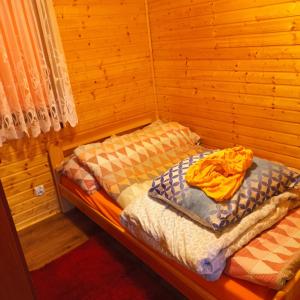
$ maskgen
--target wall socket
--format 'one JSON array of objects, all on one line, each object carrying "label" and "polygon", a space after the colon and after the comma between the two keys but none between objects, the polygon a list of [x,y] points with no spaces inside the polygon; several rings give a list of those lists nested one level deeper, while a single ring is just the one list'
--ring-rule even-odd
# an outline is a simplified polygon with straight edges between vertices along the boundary
[{"label": "wall socket", "polygon": [[45,194],[45,189],[44,185],[40,185],[36,186],[32,189],[34,189],[34,192],[35,196],[41,196]]}]

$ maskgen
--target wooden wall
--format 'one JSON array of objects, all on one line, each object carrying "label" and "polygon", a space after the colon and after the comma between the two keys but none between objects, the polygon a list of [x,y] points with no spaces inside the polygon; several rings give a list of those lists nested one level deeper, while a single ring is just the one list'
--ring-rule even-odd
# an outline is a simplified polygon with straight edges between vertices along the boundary
[{"label": "wooden wall", "polygon": [[[158,111],[161,118],[177,120],[189,126],[201,134],[205,143],[211,146],[223,147],[239,144],[250,146],[259,155],[300,167],[300,2],[283,0],[175,0],[148,0],[151,35],[152,41],[149,45],[147,21],[147,11],[144,0],[53,0],[64,47],[80,123],[75,129],[66,128],[58,134],[52,133],[37,138],[11,142],[0,149],[0,173],[16,225],[20,229],[58,212],[59,208],[49,167],[46,149],[48,141],[58,139],[71,140],[98,127],[138,116],[153,116],[155,109],[155,90],[157,91]],[[34,197],[33,186],[44,183],[47,193],[41,197]],[[153,87],[151,67],[153,53],[155,85]]]},{"label": "wooden wall", "polygon": [[[74,139],[78,136],[103,125],[121,121],[132,117],[154,115],[155,105],[153,90],[145,4],[144,0],[53,0],[63,43],[80,124],[74,129],[67,128],[58,134],[48,134],[37,139],[29,139],[9,143],[0,149],[0,173],[16,226],[20,229],[58,212],[59,208],[49,167],[46,150],[47,142],[58,138],[66,140]],[[40,198],[33,195],[33,186],[43,183],[46,189],[46,194]]]},{"label": "wooden wall", "polygon": [[165,0],[148,0],[156,85],[160,117],[179,121],[191,127],[201,134],[205,143],[212,146],[223,147],[239,144],[251,147],[258,155],[283,162],[300,168],[300,18],[300,1],[274,0],[179,0],[175,1]]}]

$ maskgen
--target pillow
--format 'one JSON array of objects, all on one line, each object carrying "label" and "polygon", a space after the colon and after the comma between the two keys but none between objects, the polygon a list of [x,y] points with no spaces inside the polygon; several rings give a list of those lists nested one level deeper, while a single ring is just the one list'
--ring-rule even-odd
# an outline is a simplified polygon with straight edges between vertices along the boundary
[{"label": "pillow", "polygon": [[100,184],[112,198],[117,199],[121,192],[127,187],[135,183],[151,180],[187,156],[196,154],[198,149],[194,144],[199,141],[199,136],[193,133],[187,128],[175,122],[165,123],[158,121],[142,129],[120,136],[114,136],[106,140],[102,143],[97,143],[81,146],[75,149],[74,153],[81,162],[85,164]]},{"label": "pillow", "polygon": [[182,212],[197,222],[216,231],[221,230],[230,224],[238,221],[250,213],[268,199],[285,191],[300,180],[300,174],[291,170],[283,165],[254,157],[252,166],[247,171],[243,182],[239,189],[229,201],[217,203],[198,188],[189,186],[185,180],[185,175],[190,165],[210,154],[213,151],[208,151],[188,158],[171,168],[159,177],[155,178],[149,191],[149,196],[166,202]]},{"label": "pillow", "polygon": [[63,174],[65,175],[82,188],[86,193],[91,194],[97,190],[99,190],[100,187],[95,178],[90,174],[86,168],[80,164],[75,155],[72,155],[63,165]]}]

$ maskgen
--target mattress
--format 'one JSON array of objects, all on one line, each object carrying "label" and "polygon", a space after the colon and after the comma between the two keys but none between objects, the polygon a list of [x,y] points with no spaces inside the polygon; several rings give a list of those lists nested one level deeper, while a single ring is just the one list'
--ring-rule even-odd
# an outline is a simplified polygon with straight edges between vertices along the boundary
[{"label": "mattress", "polygon": [[[252,300],[272,299],[277,291],[248,282],[242,280],[230,278],[229,276],[223,275],[216,281],[212,282],[209,282],[203,279],[197,274],[174,261],[156,252],[157,256],[166,260],[186,276],[196,282],[201,286],[208,290],[214,296],[221,299],[254,299]],[[120,214],[122,213],[122,209],[113,201],[111,199],[103,189],[90,195],[86,194],[81,188],[66,177],[62,175],[61,180],[61,184],[66,188],[76,195],[87,205],[98,211],[112,222],[124,232],[124,228],[120,222]]]}]

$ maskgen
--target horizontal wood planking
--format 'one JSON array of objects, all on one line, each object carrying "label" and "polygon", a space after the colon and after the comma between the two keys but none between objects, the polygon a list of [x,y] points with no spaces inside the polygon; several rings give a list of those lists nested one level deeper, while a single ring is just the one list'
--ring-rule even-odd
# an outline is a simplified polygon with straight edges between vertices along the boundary
[{"label": "horizontal wood planking", "polygon": [[179,78],[183,80],[188,79],[193,80],[216,81],[224,81],[225,77],[227,82],[232,82],[255,83],[262,84],[285,85],[291,85],[300,86],[300,73],[276,72],[268,72],[246,71],[235,71],[235,72],[219,70],[215,71],[192,69],[174,69],[174,68],[170,70],[166,69],[161,69],[157,77],[162,79],[167,78]]},{"label": "horizontal wood planking", "polygon": [[257,1],[253,0],[234,1],[230,0],[192,0],[164,1],[149,0],[149,10],[152,38],[152,43],[159,114],[163,118],[177,120],[194,129],[202,136],[204,143],[216,147],[225,147],[240,143],[250,147],[259,155],[284,162],[290,165],[300,168],[300,7],[300,1],[270,0]]},{"label": "horizontal wood planking", "polygon": [[[271,96],[251,95],[247,94],[224,92],[226,91],[203,90],[199,93],[198,88],[191,89],[187,89],[179,88],[181,89],[166,87],[162,87],[158,88],[159,95],[179,96],[186,97],[201,98],[196,101],[218,101],[220,102],[242,104],[253,107],[260,108],[269,108],[286,110],[293,111],[300,111],[300,100],[293,98],[283,98],[277,97],[275,98]],[[272,112],[271,116],[274,114]],[[270,117],[268,114],[268,118]]]},{"label": "horizontal wood planking", "polygon": [[[164,103],[165,107],[176,110],[176,107],[180,108],[187,106],[193,115],[201,112],[205,113],[206,111],[210,113],[212,112],[216,112],[216,117],[218,113],[227,114],[227,118],[223,117],[229,122],[234,120],[231,115],[242,116],[244,121],[247,116],[254,118],[257,122],[261,117],[261,122],[265,122],[267,126],[275,131],[284,133],[282,134],[297,132],[296,130],[300,129],[297,120],[299,120],[300,112],[273,109],[256,107],[256,106],[243,105],[232,103],[228,103],[221,101],[208,101],[202,98],[167,96],[159,96],[160,101]],[[294,138],[290,143],[295,144],[300,146],[299,142],[300,138],[295,138],[298,136],[293,134]],[[273,124],[281,124],[280,128],[272,127]],[[285,126],[285,122],[289,122],[291,127]],[[256,126],[261,126],[260,124]]]},{"label": "horizontal wood planking", "polygon": [[[32,224],[57,213],[59,209],[47,155],[47,144],[57,139],[63,139],[66,143],[74,141],[76,137],[94,130],[98,127],[135,117],[154,116],[155,108],[151,70],[146,13],[144,1],[128,0],[124,1],[118,0],[53,0],[67,63],[79,120],[77,128],[66,128],[60,132],[43,135],[37,139],[27,139],[9,142],[0,149],[0,175],[3,181],[13,217],[18,229],[24,228]],[[37,198],[33,193],[33,185],[44,184],[46,191],[45,195]]]},{"label": "horizontal wood planking", "polygon": [[222,81],[218,81],[216,80],[212,81],[192,79],[160,78],[159,79],[158,87],[168,87],[183,88],[203,90],[215,90],[227,92],[237,92],[243,94],[257,95],[277,97],[285,97],[299,99],[300,95],[300,86],[287,85],[267,84],[260,84],[244,82],[234,82],[226,81],[227,77]]},{"label": "horizontal wood planking", "polygon": [[[206,145],[214,147],[221,148],[230,147],[236,144],[246,143],[254,150],[257,155],[273,160],[278,161],[283,161],[287,164],[299,168],[300,164],[300,159],[282,154],[281,150],[280,145],[276,145],[279,150],[279,152],[272,151],[268,148],[264,150],[261,146],[257,146],[261,141],[264,143],[266,139],[264,136],[260,135],[255,136],[255,132],[251,126],[243,128],[249,134],[253,134],[254,138],[249,137],[249,138],[245,135],[240,135],[238,131],[233,129],[240,127],[224,121],[209,120],[203,119],[199,123],[199,117],[195,117],[190,115],[187,116],[183,114],[170,112],[172,113],[166,113],[167,117],[171,119],[174,119],[183,124],[190,127],[193,130],[200,133],[203,141]],[[268,133],[270,136],[272,133],[270,130]],[[232,129],[230,132],[230,128]]]},{"label": "horizontal wood planking", "polygon": [[[228,37],[216,38],[205,38],[201,39],[194,36],[193,42],[190,42],[190,40],[187,40],[187,35],[182,35],[182,42],[185,42],[186,46],[191,46],[197,43],[201,44],[201,48],[208,49],[214,48],[215,49],[237,47],[258,47],[280,45],[285,45],[289,46],[294,45],[300,45],[300,31],[295,31],[293,32],[281,33],[259,34]],[[168,41],[153,43],[153,50],[159,49],[166,46],[171,47],[179,45],[177,40],[171,40],[173,41]]]},{"label": "horizontal wood planking", "polygon": [[[31,212],[31,211],[33,207],[35,208],[49,202],[50,203],[52,203],[54,198],[56,197],[56,192],[54,188],[52,187],[53,188],[48,188],[48,189],[43,198],[43,200],[39,199],[39,197],[34,197],[30,198],[26,201],[23,201],[16,205],[11,209],[12,216],[19,215],[23,214],[29,211]],[[58,208],[58,206],[53,206],[56,208]]]},{"label": "horizontal wood planking", "polygon": [[[218,10],[218,0],[207,0],[201,3],[199,0],[193,1],[198,4],[190,5],[187,0],[185,5],[180,7],[175,7],[174,9],[164,8],[152,12],[150,5],[150,16],[153,21],[162,22],[161,26],[166,26],[166,24],[172,24],[169,22],[177,23],[181,21],[186,21],[192,25],[196,24],[200,26],[228,24],[237,23],[268,20],[273,19],[279,19],[294,16],[300,16],[300,5],[299,1],[289,1],[284,0],[277,4],[275,0],[271,5],[254,5],[240,9],[240,2],[249,3],[254,1],[249,0],[239,1],[235,1],[233,5],[226,5],[226,9]],[[262,4],[264,1],[256,1],[254,2]],[[224,2],[228,4],[230,0],[224,0]],[[207,7],[203,8],[203,3]],[[154,28],[153,22],[151,28]],[[162,1],[162,3],[166,3],[166,1]],[[151,3],[152,0],[147,1]]]},{"label": "horizontal wood planking", "polygon": [[164,60],[179,60],[186,59],[192,56],[194,61],[201,60],[247,60],[252,59],[256,61],[261,64],[266,61],[259,62],[259,60],[271,60],[275,57],[281,60],[287,60],[286,63],[290,64],[293,59],[300,59],[300,55],[298,49],[299,45],[289,46],[272,46],[259,48],[257,47],[236,47],[217,49],[211,49],[208,51],[205,49],[201,48],[201,44],[197,45],[193,44],[194,45],[183,45],[176,47],[169,48],[165,47],[154,54],[156,65],[161,61],[164,62]]},{"label": "horizontal wood planking", "polygon": [[200,0],[196,1],[192,0],[162,1],[158,0],[153,0],[149,2],[149,6],[154,10],[161,11],[162,8],[170,10],[180,8],[178,7],[185,8],[188,6],[188,8],[198,7],[200,6],[203,11],[203,6],[209,9],[214,6],[219,11],[230,11],[239,10],[247,8],[259,7],[268,5],[272,5],[280,3],[292,2],[285,0],[259,0],[261,1],[253,0],[242,0],[237,3],[235,0],[216,0],[212,1],[204,0]]},{"label": "horizontal wood planking", "polygon": [[43,201],[40,205],[36,205],[32,207],[32,208],[14,216],[14,222],[19,225],[17,225],[17,229],[20,230],[25,228],[46,218],[53,215],[57,214],[59,211],[57,201],[53,201],[53,199],[49,200],[51,201]]},{"label": "horizontal wood planking", "polygon": [[[296,135],[292,134],[287,134],[287,136],[284,140],[289,138],[296,139],[296,145],[284,144],[278,142],[275,137],[279,137],[284,134],[273,131],[271,125],[268,130],[265,128],[261,129],[259,128],[254,130],[253,126],[251,124],[255,125],[258,120],[254,118],[248,118],[248,124],[243,118],[239,119],[238,117],[232,121],[229,120],[231,116],[230,114],[217,113],[215,118],[211,117],[207,117],[206,114],[214,115],[213,110],[206,110],[200,111],[199,109],[198,114],[194,113],[195,114],[189,113],[184,115],[183,119],[185,120],[189,118],[196,120],[196,118],[200,124],[201,122],[201,127],[214,129],[219,130],[221,136],[221,132],[227,132],[233,136],[244,135],[254,139],[256,137],[265,140],[265,146],[267,143],[269,148],[275,152],[285,154],[292,157],[299,158],[299,140]],[[169,114],[179,117],[175,109],[170,109]],[[267,136],[265,134],[268,132]]]},{"label": "horizontal wood planking", "polygon": [[[173,60],[173,67],[176,68],[184,66],[187,69],[197,69],[211,71],[211,70],[215,71],[220,70],[235,72],[241,71],[274,72],[285,72],[296,73],[296,74],[300,72],[300,59],[286,59],[282,60],[277,58],[278,57],[268,59],[258,60],[254,58],[252,59],[211,59],[210,60],[204,59],[190,59],[189,57],[185,57],[184,60]],[[162,61],[160,60],[155,63],[155,67],[158,68],[172,65],[172,60]]]},{"label": "horizontal wood planking", "polygon": [[186,34],[190,32],[196,36],[200,35],[203,38],[218,37],[228,37],[236,35],[263,34],[282,32],[299,31],[300,27],[300,17],[286,17],[288,18],[266,20],[264,21],[260,21],[260,26],[258,27],[256,22],[240,23],[204,26],[199,28],[197,27],[192,27],[189,29],[184,29],[181,27],[175,29],[173,28],[166,32],[156,31],[153,32],[154,37],[158,39],[171,40],[176,39],[176,35],[180,37],[181,33]]}]

